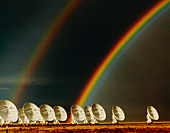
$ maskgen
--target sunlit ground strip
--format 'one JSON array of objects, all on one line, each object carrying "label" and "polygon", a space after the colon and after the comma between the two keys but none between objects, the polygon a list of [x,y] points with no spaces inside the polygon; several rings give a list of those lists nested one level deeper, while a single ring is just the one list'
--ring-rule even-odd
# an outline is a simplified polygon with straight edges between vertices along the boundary
[{"label": "sunlit ground strip", "polygon": [[[36,123],[38,124],[28,124],[26,125],[35,126],[41,126],[42,125],[47,126],[45,125],[50,126],[55,126],[70,125],[75,125],[77,124],[64,123],[60,123],[60,125],[51,123],[45,124],[40,124]],[[132,122],[118,122],[120,123],[114,125],[122,125],[123,123],[123,125],[130,124],[146,124],[146,121],[134,121]],[[153,121],[153,123],[149,125],[155,124],[170,124],[170,121]],[[92,124],[95,125],[110,125],[108,124],[113,125],[115,124],[111,124],[111,122],[99,122],[99,124]],[[7,125],[11,126],[24,126],[22,124],[14,123],[10,124]],[[80,123],[77,125],[83,125],[81,126],[86,125],[91,125],[89,124],[84,124]],[[6,124],[0,124],[0,126],[4,126]]]},{"label": "sunlit ground strip", "polygon": [[96,125],[83,124],[73,125],[69,123],[63,123],[59,125],[54,125],[51,123],[47,125],[33,124],[35,125],[19,125],[16,123],[15,123],[12,125],[1,125],[0,128],[0,133],[8,133],[6,132],[15,133],[29,133],[27,132],[36,133],[44,133],[49,132],[47,133],[62,132],[69,132],[73,133],[82,132],[90,133],[95,132],[95,133],[102,132],[141,132],[170,132],[170,121],[157,121],[159,122],[154,122],[151,124],[146,124],[146,122],[121,122],[118,124],[111,125],[110,122],[103,122]]}]

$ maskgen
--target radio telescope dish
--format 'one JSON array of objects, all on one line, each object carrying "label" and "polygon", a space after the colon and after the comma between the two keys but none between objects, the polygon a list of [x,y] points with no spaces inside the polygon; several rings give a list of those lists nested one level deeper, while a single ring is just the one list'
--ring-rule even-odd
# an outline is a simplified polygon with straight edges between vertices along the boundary
[{"label": "radio telescope dish", "polygon": [[67,119],[67,113],[63,107],[59,106],[56,106],[52,109],[54,109],[55,115],[57,119],[57,120],[62,121],[66,121]]},{"label": "radio telescope dish", "polygon": [[97,104],[92,104],[92,111],[96,119],[100,121],[104,121],[106,118],[106,114],[104,109],[101,105]]},{"label": "radio telescope dish", "polygon": [[25,109],[21,108],[18,110],[19,122],[20,123],[29,123],[29,121],[27,117],[24,112],[24,110]]},{"label": "radio telescope dish", "polygon": [[76,105],[72,105],[71,108],[71,110],[72,122],[70,123],[75,124],[75,123],[78,124],[77,120],[78,121],[84,121],[85,119],[85,115],[84,111],[80,106]]},{"label": "radio telescope dish", "polygon": [[116,124],[117,122],[117,120],[122,121],[125,119],[125,115],[122,109],[118,106],[113,106],[112,109],[112,124]]},{"label": "radio telescope dish", "polygon": [[14,122],[18,120],[18,112],[16,107],[11,101],[5,100],[0,100],[0,115],[5,122],[7,123]]},{"label": "radio telescope dish", "polygon": [[156,109],[152,106],[148,106],[147,109],[147,117],[146,115],[147,121],[145,122],[150,123],[152,123],[152,120],[158,120],[159,119],[159,115]]},{"label": "radio telescope dish", "polygon": [[40,113],[40,109],[33,103],[25,103],[23,107],[24,111],[24,112],[27,117],[32,123],[36,123],[37,121],[41,121],[39,122],[43,121],[43,119]]},{"label": "radio telescope dish", "polygon": [[84,109],[85,114],[86,118],[89,123],[94,124],[95,123],[95,119],[91,108],[90,106],[85,106]]},{"label": "radio telescope dish", "polygon": [[53,121],[55,119],[55,115],[54,111],[51,106],[47,105],[48,104],[44,104],[40,106],[40,112],[43,118],[47,121]]}]

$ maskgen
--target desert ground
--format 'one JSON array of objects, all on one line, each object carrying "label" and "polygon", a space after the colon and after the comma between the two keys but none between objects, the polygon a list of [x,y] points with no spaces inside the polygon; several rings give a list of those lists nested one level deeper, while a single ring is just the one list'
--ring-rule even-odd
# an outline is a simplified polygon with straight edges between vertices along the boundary
[{"label": "desert ground", "polygon": [[0,133],[56,133],[54,132],[60,133],[58,132],[67,133],[75,133],[79,132],[83,133],[87,133],[91,132],[95,133],[102,132],[108,132],[112,133],[117,132],[170,132],[170,122],[159,122],[150,124],[146,124],[145,122],[124,122],[117,124],[113,125],[109,123],[99,123],[98,125],[94,125],[84,124],[73,125],[69,123],[62,123],[59,125],[54,125],[51,123],[44,125],[37,124],[35,125],[19,125],[16,123],[15,123],[11,125],[0,125]]}]

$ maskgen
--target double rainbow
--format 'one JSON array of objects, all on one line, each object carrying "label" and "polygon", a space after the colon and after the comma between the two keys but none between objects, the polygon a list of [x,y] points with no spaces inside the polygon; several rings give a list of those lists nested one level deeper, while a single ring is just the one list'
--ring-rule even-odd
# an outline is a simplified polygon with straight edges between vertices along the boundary
[{"label": "double rainbow", "polygon": [[[106,56],[93,74],[85,86],[82,90],[82,91],[76,102],[77,105],[83,106],[86,101],[87,100],[89,95],[95,87],[95,86],[98,82],[102,76],[104,72],[108,69],[109,65],[113,63],[120,54],[123,49],[132,42],[137,35],[139,36],[142,31],[146,28],[157,18],[164,12],[166,11],[168,6],[169,2],[168,0],[161,0],[157,3],[147,12],[124,34],[114,46]],[[23,70],[20,75],[19,83],[14,89],[12,93],[12,101],[17,104],[18,103],[26,85],[26,81],[30,78],[42,56],[45,52],[53,40],[55,36],[59,31],[67,19],[74,10],[76,6],[77,7],[80,2],[80,0],[73,0],[67,4],[64,9],[63,12],[61,12],[60,16],[56,18],[53,25],[47,30],[45,36],[41,40],[36,46],[33,53],[28,60]]]}]

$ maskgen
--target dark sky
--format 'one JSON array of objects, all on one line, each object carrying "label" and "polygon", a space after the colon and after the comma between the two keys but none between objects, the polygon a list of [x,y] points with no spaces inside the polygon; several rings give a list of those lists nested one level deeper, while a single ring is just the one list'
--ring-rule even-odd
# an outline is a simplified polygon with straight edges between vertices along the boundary
[{"label": "dark sky", "polygon": [[[17,107],[21,107],[25,102],[33,102],[39,106],[44,103],[47,103],[52,106],[61,105],[68,111],[70,107],[76,100],[82,89],[89,79],[92,74],[105,56],[112,47],[131,25],[141,17],[153,4],[157,2],[156,0],[139,0],[141,1],[133,0],[118,1],[110,0],[106,1],[100,0],[85,0],[79,4],[66,20],[58,33],[54,38],[50,46],[43,55],[40,60],[40,61],[28,82],[24,92],[21,96],[21,100],[17,105]],[[9,99],[11,94],[10,93],[19,82],[19,75],[23,69],[26,62],[31,54],[34,48],[53,21],[60,13],[68,2],[68,0],[31,0],[27,1],[17,0],[5,0],[0,2],[0,78],[0,99]],[[128,58],[124,61],[128,62]],[[167,69],[167,74],[170,72]],[[163,22],[166,21],[165,17]],[[122,71],[125,69],[119,69]],[[165,107],[169,108],[169,105]],[[164,33],[163,29],[161,32]],[[114,82],[109,80],[107,81]]]}]

